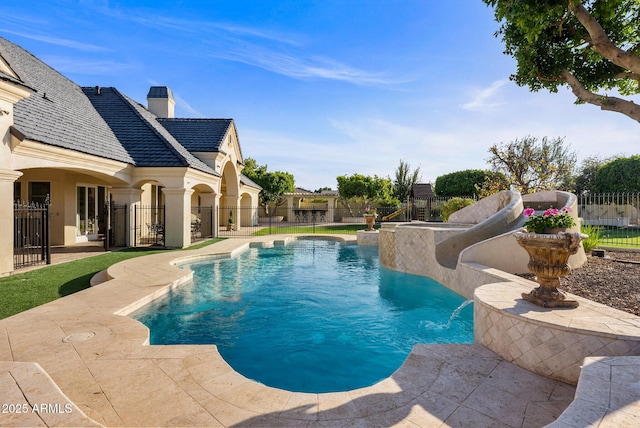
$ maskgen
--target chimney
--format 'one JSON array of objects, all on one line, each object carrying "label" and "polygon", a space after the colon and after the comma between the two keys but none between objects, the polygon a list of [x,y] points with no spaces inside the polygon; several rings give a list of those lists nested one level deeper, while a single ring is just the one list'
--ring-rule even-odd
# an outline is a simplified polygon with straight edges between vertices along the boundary
[{"label": "chimney", "polygon": [[174,112],[175,102],[170,88],[165,86],[152,86],[147,96],[148,106],[148,110],[159,118],[174,118]]}]

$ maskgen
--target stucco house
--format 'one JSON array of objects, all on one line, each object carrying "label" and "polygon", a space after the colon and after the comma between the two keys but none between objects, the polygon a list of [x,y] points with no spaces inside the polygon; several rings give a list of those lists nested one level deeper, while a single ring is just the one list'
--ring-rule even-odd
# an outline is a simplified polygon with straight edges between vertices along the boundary
[{"label": "stucco house", "polygon": [[[211,234],[216,235],[217,226],[225,224],[229,211],[257,207],[260,187],[241,174],[244,164],[236,127],[233,119],[183,119],[174,117],[175,102],[171,90],[163,86],[150,87],[145,107],[112,87],[80,87],[19,46],[0,37],[0,134],[2,141],[0,160],[0,215],[6,220],[14,217],[13,202],[44,202],[47,197],[50,204],[50,236],[52,245],[71,245],[100,237],[107,228],[108,205],[125,207],[124,245],[131,245],[153,225],[161,224],[164,246],[175,248],[189,246],[193,235],[194,220],[202,208],[209,208]],[[13,271],[14,224],[10,221],[0,221],[0,277]],[[253,222],[255,214],[236,221],[236,227],[242,227],[242,222]]]}]

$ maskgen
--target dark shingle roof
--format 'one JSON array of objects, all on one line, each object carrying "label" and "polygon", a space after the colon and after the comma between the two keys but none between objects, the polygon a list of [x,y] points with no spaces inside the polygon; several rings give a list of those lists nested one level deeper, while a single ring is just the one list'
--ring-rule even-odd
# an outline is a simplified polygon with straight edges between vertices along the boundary
[{"label": "dark shingle roof", "polygon": [[105,120],[119,141],[135,161],[136,166],[160,167],[173,166],[188,166],[211,174],[218,175],[214,170],[192,154],[184,147],[165,129],[158,122],[156,117],[145,108],[133,100],[111,87],[97,89],[87,86],[83,91],[101,117]]},{"label": "dark shingle roof", "polygon": [[14,105],[14,127],[28,139],[93,155],[128,163],[135,163],[132,158],[119,143],[109,127],[91,105],[79,86],[60,74],[28,52],[0,37],[0,53],[23,83],[37,91]]},{"label": "dark shingle roof", "polygon": [[416,183],[412,185],[411,196],[414,198],[421,199],[425,199],[429,198],[434,197],[434,194],[431,183]]},{"label": "dark shingle roof", "polygon": [[[188,166],[218,176],[214,170],[192,154],[158,123],[155,116],[144,107],[112,88],[80,87],[20,47],[0,37],[0,54],[19,78],[19,80],[0,72],[0,78],[27,86],[35,90],[34,94],[18,102],[14,107],[14,128],[27,139],[51,145],[139,166],[161,166],[165,167]],[[164,87],[164,95],[171,95],[169,88]]]},{"label": "dark shingle roof", "polygon": [[158,118],[158,122],[172,134],[179,142],[179,143],[192,152],[215,152],[220,151],[220,147],[233,122],[233,119],[193,119],[171,118]]}]

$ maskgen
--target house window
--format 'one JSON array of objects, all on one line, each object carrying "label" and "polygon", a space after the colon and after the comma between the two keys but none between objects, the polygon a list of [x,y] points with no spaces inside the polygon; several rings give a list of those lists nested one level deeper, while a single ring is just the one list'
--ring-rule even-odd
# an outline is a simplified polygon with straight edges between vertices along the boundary
[{"label": "house window", "polygon": [[47,198],[50,194],[50,182],[29,182],[28,196],[29,202],[33,202],[37,203],[44,204]]},{"label": "house window", "polygon": [[78,186],[77,189],[76,232],[77,236],[92,235],[97,234],[97,217],[98,209],[97,204],[98,200],[97,195],[97,187],[93,186]]},{"label": "house window", "polygon": [[14,203],[21,203],[19,202],[23,200],[22,199],[21,193],[22,189],[21,182],[14,182]]}]

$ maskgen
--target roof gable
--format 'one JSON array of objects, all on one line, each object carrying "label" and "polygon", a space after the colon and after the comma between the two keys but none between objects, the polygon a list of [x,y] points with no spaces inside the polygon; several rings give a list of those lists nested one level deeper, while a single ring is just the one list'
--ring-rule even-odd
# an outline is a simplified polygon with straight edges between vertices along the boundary
[{"label": "roof gable", "polygon": [[20,80],[19,76],[17,75],[4,58],[3,58],[1,54],[0,55],[0,74],[4,74],[4,75],[17,80]]}]

